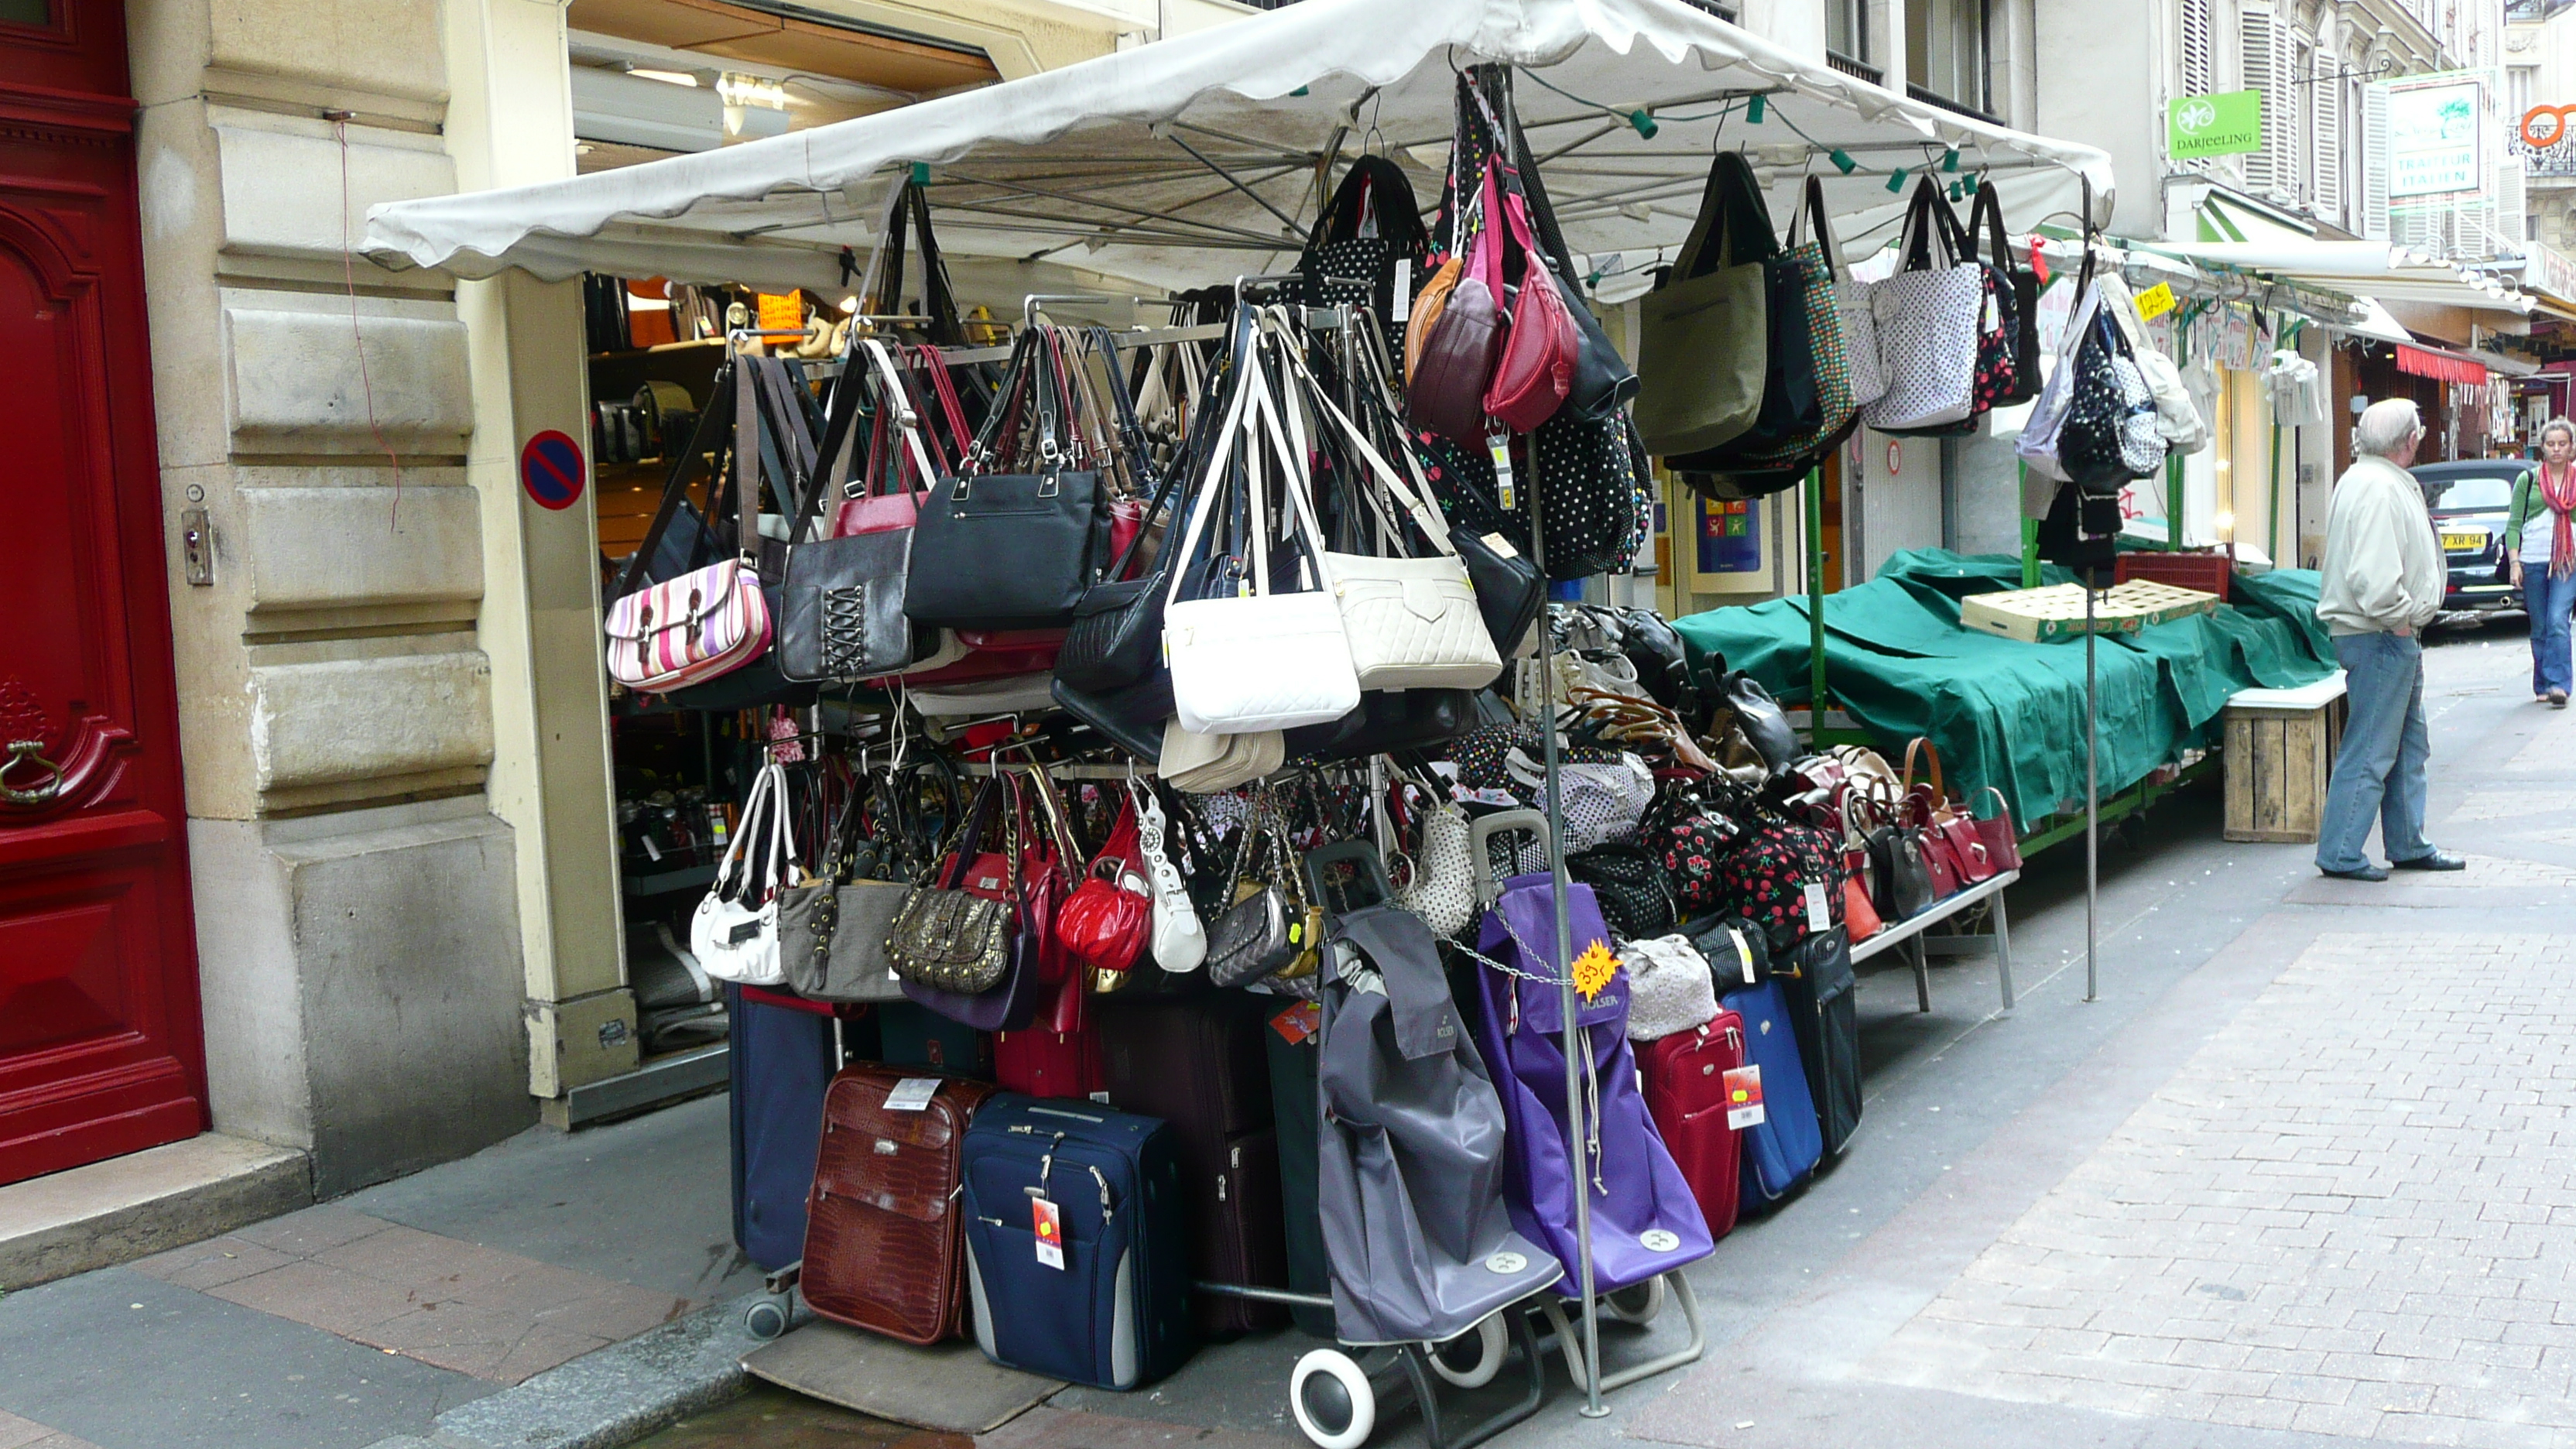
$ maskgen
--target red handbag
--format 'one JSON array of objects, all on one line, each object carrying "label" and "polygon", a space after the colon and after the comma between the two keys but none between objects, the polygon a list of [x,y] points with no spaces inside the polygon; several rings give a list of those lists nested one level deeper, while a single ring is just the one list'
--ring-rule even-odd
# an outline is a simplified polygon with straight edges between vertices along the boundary
[{"label": "red handbag", "polygon": [[[1507,225],[1509,243],[1516,244],[1523,259],[1523,270],[1508,329],[1483,400],[1483,410],[1518,433],[1532,433],[1559,410],[1570,390],[1583,339],[1552,271],[1534,242],[1523,197],[1516,192],[1499,191],[1500,212]],[[1488,246],[1489,285],[1502,294],[1507,244]],[[1495,229],[1492,219],[1498,191],[1489,166],[1487,185],[1489,238]]]},{"label": "red handbag", "polygon": [[[1843,878],[1844,921],[1850,942],[1856,944],[1877,934],[1884,926],[1870,899],[1861,874],[1847,874]],[[1863,874],[1867,870],[1864,851]]]},{"label": "red handbag", "polygon": [[[919,503],[938,476],[951,470],[950,452],[939,428],[926,425],[916,407],[912,387],[881,344],[869,340],[862,345],[879,379],[879,426],[873,428],[856,492],[844,497],[835,509],[828,537],[841,538],[912,528]],[[915,358],[930,377],[944,416],[948,440],[968,437],[962,411],[937,348],[914,348]]]},{"label": "red handbag", "polygon": [[2005,798],[1999,789],[1990,786],[1982,793],[1994,795],[1998,813],[1992,817],[1973,821],[1974,827],[1986,849],[1987,859],[1997,872],[2020,870],[2022,863],[2017,834]]},{"label": "red handbag", "polygon": [[1142,854],[1132,800],[1124,807],[1106,843],[1055,918],[1056,940],[1075,963],[1089,970],[1117,974],[1127,972],[1142,951],[1151,931],[1150,887],[1138,863]]}]

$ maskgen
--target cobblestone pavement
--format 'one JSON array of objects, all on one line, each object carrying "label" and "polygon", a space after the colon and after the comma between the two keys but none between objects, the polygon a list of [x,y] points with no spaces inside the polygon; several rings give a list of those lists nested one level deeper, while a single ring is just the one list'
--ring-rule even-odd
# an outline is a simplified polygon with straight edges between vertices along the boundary
[{"label": "cobblestone pavement", "polygon": [[2576,940],[2561,934],[2325,934],[2070,1176],[2028,1212],[1864,1366],[1894,1382],[2175,1418],[2477,1446],[2561,1445],[2576,1437],[2576,1232],[2576,1157],[2565,1136],[2576,1067]]}]

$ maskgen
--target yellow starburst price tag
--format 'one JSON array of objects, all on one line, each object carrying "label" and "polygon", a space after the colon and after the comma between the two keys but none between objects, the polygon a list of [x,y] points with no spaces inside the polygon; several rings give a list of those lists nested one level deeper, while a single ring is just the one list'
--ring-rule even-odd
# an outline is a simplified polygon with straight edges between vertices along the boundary
[{"label": "yellow starburst price tag", "polygon": [[1572,965],[1572,979],[1578,994],[1587,1002],[1595,999],[1610,982],[1618,967],[1618,960],[1604,941],[1596,940],[1578,955]]},{"label": "yellow starburst price tag", "polygon": [[2173,309],[2178,303],[2170,284],[2161,283],[2136,295],[2135,300],[2140,317],[2144,320],[2152,320]]}]

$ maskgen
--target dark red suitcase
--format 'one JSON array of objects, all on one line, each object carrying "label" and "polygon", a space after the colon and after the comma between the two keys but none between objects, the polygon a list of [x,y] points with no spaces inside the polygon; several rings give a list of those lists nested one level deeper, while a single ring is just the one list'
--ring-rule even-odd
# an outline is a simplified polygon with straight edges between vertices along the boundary
[{"label": "dark red suitcase", "polygon": [[1639,1056],[1644,1098],[1659,1132],[1701,1208],[1713,1237],[1722,1237],[1736,1224],[1741,1174],[1739,1131],[1730,1125],[1724,1073],[1746,1063],[1742,1017],[1733,1011],[1722,1011],[1703,1027],[1666,1036],[1645,1045]]},{"label": "dark red suitcase", "polygon": [[995,1078],[1004,1089],[1042,1098],[1086,1098],[1103,1089],[1100,1045],[1096,1030],[1089,1028],[1069,1033],[1038,1029],[997,1033],[993,1050]]},{"label": "dark red suitcase", "polygon": [[800,1286],[817,1315],[922,1346],[960,1335],[966,1302],[963,1233],[956,1206],[963,1138],[976,1110],[995,1090],[991,1085],[939,1075],[920,1109],[887,1106],[890,1095],[924,1075],[916,1068],[859,1063],[834,1076],[826,1093],[817,1166],[809,1199]]},{"label": "dark red suitcase", "polygon": [[[1172,1125],[1192,1199],[1192,1272],[1201,1281],[1278,1288],[1288,1287],[1279,1154],[1263,1034],[1277,999],[1229,992],[1187,997],[1103,997],[1092,1003],[1109,1103],[1120,1110],[1162,1118]],[[1287,1321],[1281,1306],[1201,1293],[1195,1296],[1193,1318],[1202,1336],[1229,1336]]]}]

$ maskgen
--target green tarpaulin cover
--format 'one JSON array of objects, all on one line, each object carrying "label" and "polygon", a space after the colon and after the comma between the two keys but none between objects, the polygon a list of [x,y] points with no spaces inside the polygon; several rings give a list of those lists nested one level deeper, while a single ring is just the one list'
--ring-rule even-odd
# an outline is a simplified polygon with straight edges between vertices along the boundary
[{"label": "green tarpaulin cover", "polygon": [[[1895,554],[1872,582],[1825,597],[1827,688],[1894,764],[1914,736],[1928,737],[1942,754],[1952,795],[1993,814],[1988,786],[2000,791],[2020,827],[2080,804],[2084,793],[2085,651],[2081,639],[2034,645],[1971,631],[1959,624],[1959,600],[1970,594],[2021,587],[2020,560],[1925,549]],[[2102,635],[2097,653],[2099,786],[2105,795],[2135,783],[2185,750],[2214,744],[2225,699],[2242,688],[2291,688],[2321,679],[2336,667],[2331,641],[2315,614],[2319,575],[2303,569],[2236,577],[2229,602],[2214,613],[2147,628],[2135,635]],[[1749,673],[1786,703],[1804,703],[1810,688],[1810,601],[1801,596],[1692,615],[1674,622],[1696,665],[1712,654]],[[2050,566],[2043,583],[2073,582],[2072,574]]]}]

